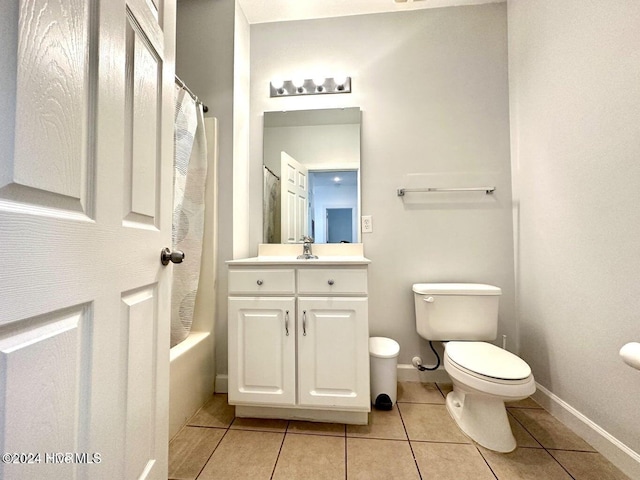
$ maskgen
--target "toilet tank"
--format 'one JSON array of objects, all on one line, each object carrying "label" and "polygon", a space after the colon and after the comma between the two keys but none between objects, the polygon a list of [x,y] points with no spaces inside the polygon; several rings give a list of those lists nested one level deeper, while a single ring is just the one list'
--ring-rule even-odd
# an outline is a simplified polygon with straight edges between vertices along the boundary
[{"label": "toilet tank", "polygon": [[425,339],[442,341],[455,340],[464,340],[477,341],[494,340],[497,336],[498,310],[501,289],[495,286],[483,284],[459,283],[426,283],[413,285],[416,320],[416,327],[419,335]]}]

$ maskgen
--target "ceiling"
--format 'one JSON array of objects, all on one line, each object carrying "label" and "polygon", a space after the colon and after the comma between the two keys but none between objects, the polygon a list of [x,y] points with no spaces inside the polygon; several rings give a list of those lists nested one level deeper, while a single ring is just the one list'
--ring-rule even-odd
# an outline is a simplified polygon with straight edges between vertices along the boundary
[{"label": "ceiling", "polygon": [[374,13],[393,12],[451,6],[474,5],[492,3],[501,3],[506,0],[365,0],[238,0],[241,7],[250,24],[345,16]]}]

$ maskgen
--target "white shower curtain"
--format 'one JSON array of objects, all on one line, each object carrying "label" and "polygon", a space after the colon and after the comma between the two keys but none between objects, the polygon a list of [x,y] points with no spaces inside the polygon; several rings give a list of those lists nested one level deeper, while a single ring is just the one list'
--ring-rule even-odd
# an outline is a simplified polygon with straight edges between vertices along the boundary
[{"label": "white shower curtain", "polygon": [[199,280],[203,242],[205,203],[205,185],[207,174],[207,153],[202,106],[196,102],[185,90],[176,85],[174,175],[174,191],[172,237],[172,250],[182,250],[185,254],[184,262],[173,269],[171,328],[171,348],[189,336],[193,319],[194,309]]}]

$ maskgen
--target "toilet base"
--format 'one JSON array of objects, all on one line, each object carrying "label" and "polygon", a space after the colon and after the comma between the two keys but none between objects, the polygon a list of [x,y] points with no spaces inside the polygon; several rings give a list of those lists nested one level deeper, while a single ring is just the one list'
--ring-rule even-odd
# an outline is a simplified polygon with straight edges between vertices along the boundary
[{"label": "toilet base", "polygon": [[456,388],[454,383],[454,390],[447,395],[446,404],[448,412],[463,432],[481,446],[497,452],[506,453],[513,451],[517,445],[511,429],[503,400],[498,397],[463,392]]}]

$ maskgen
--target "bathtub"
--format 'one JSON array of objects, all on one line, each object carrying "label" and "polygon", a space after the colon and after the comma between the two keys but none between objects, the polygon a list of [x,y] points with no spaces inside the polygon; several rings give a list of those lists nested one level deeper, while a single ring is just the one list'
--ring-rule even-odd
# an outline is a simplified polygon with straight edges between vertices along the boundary
[{"label": "bathtub", "polygon": [[184,426],[188,420],[213,394],[215,376],[213,335],[209,332],[192,332],[185,340],[170,350],[170,397],[169,420],[169,438],[173,437]]}]

